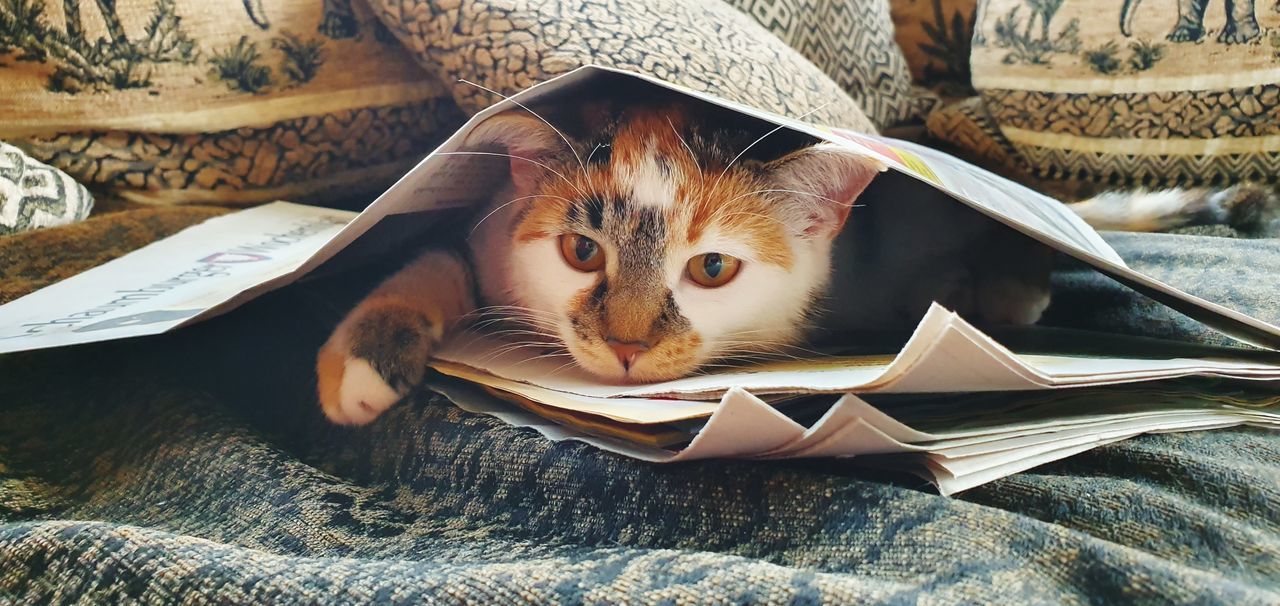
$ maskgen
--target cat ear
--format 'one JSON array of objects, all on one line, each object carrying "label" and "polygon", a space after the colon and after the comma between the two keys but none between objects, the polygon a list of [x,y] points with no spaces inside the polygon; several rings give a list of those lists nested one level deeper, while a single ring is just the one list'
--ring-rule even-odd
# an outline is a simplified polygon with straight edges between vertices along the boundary
[{"label": "cat ear", "polygon": [[566,152],[569,148],[567,143],[549,124],[523,110],[511,110],[490,117],[477,126],[465,139],[465,145],[470,148],[499,148],[509,156],[510,177],[518,191],[530,191],[544,174],[555,155]]},{"label": "cat ear", "polygon": [[790,190],[780,194],[788,197],[795,208],[794,221],[805,236],[834,238],[841,230],[855,201],[880,171],[886,170],[886,166],[876,160],[856,154],[834,144],[824,143],[805,148],[766,164],[765,168],[771,187],[780,190]]}]

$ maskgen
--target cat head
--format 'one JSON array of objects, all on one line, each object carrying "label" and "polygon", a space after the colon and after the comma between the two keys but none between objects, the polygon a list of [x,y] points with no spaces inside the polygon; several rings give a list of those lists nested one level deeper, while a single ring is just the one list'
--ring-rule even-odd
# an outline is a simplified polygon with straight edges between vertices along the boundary
[{"label": "cat head", "polygon": [[[512,226],[513,253],[504,269],[507,290],[517,303],[555,321],[553,338],[562,343],[578,365],[602,379],[627,382],[660,381],[684,376],[714,360],[775,351],[804,337],[808,318],[830,279],[831,243],[849,216],[854,201],[881,167],[830,144],[807,143],[771,157],[743,154],[761,130],[708,129],[688,107],[669,105],[660,107],[632,107],[592,123],[594,131],[585,137],[567,136],[530,112],[512,110],[482,122],[467,139],[470,146],[500,148],[510,155],[511,198],[519,210]],[[544,321],[539,330],[553,332]]]}]

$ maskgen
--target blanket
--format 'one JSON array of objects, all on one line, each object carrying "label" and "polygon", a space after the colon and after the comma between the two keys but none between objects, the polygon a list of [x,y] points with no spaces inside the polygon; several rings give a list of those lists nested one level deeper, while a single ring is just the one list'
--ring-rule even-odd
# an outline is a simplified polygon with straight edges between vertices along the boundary
[{"label": "blanket", "polygon": [[[434,393],[420,392],[366,428],[333,427],[319,415],[312,374],[314,352],[338,318],[381,269],[307,280],[202,324],[157,337],[0,357],[0,603],[258,603],[285,604],[415,603],[1024,603],[1147,602],[1261,604],[1280,602],[1280,435],[1252,428],[1146,436],[1097,449],[945,499],[913,476],[875,470],[852,460],[646,464],[462,411]],[[357,93],[358,108],[308,107],[316,116],[218,113],[219,132],[190,134],[197,126],[135,136],[126,129],[158,121],[104,122],[76,135],[27,139],[22,148],[81,181],[131,199],[185,204],[142,209],[101,196],[88,221],[0,237],[0,302],[8,301],[228,210],[190,202],[235,204],[305,191],[331,191],[314,170],[377,190],[366,168],[416,160],[459,116],[493,100],[463,78],[507,94],[590,60],[635,69],[778,111],[866,130],[917,114],[930,101],[910,98],[904,63],[893,54],[887,13],[842,1],[820,15],[798,14],[812,3],[788,0],[718,2],[422,0],[323,1],[285,13],[268,1],[272,30],[254,34],[256,2],[224,23],[240,28],[204,51],[141,74],[206,74],[214,60],[243,59],[235,90],[223,78],[171,78],[224,103],[245,104],[306,94],[343,74],[331,67],[304,71],[297,57],[340,57],[360,45],[401,43],[436,84],[429,99],[410,102]],[[1196,294],[1280,322],[1274,288],[1280,257],[1275,241],[1192,235],[1110,235],[1106,237],[1132,265]],[[1080,266],[1065,265],[1046,321],[1057,325],[1219,343],[1226,339]],[[164,0],[150,26],[145,11],[120,11],[128,44],[98,45],[95,58],[168,39],[179,52],[213,38],[178,35],[199,20],[180,21],[190,4]],[[0,20],[1,47],[22,48],[39,37],[14,35],[16,23],[65,28],[73,43],[108,14],[72,26],[17,0],[0,7],[27,20]],[[276,155],[205,151],[283,143],[298,126],[315,136],[264,181],[238,180],[240,171],[273,164]],[[366,150],[347,142],[392,124],[409,123],[411,144]],[[165,97],[125,81],[128,99],[165,109]],[[165,172],[179,157],[170,144],[201,156],[194,168]],[[21,55],[4,73],[30,72],[39,55]],[[256,86],[268,62],[278,69],[274,87]],[[205,189],[196,168],[223,175]],[[323,202],[355,208],[366,197]]]},{"label": "blanket", "polygon": [[[1094,602],[1276,603],[1280,591],[1280,434],[1249,428],[1146,436],[1100,448],[945,499],[912,476],[872,470],[851,461],[709,461],[675,465],[645,464],[574,442],[552,443],[533,431],[460,410],[435,394],[421,393],[363,429],[330,426],[319,415],[310,372],[315,349],[351,298],[349,285],[322,278],[273,293],[231,314],[163,337],[6,356],[0,365],[0,602],[223,603],[850,603]],[[1276,241],[1197,236],[1109,234],[1108,239],[1132,265],[1201,295],[1277,322],[1280,313],[1266,279],[1280,271]],[[1049,317],[1054,323],[1212,341],[1220,338],[1091,271],[1066,267]],[[155,234],[105,237],[138,210],[106,215],[79,225],[115,256]],[[32,231],[4,250],[7,284],[45,255]],[[156,234],[215,212],[192,207],[166,225],[151,219]],[[65,267],[89,266],[101,259],[80,253],[61,258]],[[1085,295],[1103,304],[1079,305]]]}]

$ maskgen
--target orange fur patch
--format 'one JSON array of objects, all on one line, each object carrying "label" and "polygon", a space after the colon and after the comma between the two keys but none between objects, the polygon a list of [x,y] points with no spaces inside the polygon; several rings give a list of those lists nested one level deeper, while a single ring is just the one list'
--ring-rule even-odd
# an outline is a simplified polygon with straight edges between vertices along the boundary
[{"label": "orange fur patch", "polygon": [[687,223],[684,231],[687,244],[692,244],[708,230],[714,227],[728,236],[741,238],[749,242],[761,261],[774,264],[786,269],[790,268],[794,259],[787,238],[786,226],[772,212],[771,205],[776,203],[771,193],[760,191],[768,188],[757,179],[742,171],[731,169],[721,178],[719,173],[707,177],[703,182],[692,185],[685,198],[692,202],[684,212]]},{"label": "orange fur patch", "polygon": [[344,375],[346,356],[343,348],[337,346],[332,339],[318,353],[316,370],[317,374],[317,390],[323,412],[329,419],[342,419],[346,417],[340,409],[340,391],[342,379]]}]

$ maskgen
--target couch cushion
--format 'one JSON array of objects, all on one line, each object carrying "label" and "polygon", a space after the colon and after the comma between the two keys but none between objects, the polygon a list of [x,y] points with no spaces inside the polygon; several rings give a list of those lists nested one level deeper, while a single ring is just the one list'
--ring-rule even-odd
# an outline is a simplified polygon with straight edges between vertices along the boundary
[{"label": "couch cushion", "polygon": [[674,0],[567,0],[548,2],[489,0],[370,0],[370,4],[392,32],[412,51],[421,66],[451,86],[458,104],[468,111],[476,111],[496,101],[494,94],[459,80],[466,80],[508,95],[588,63],[644,72],[689,88],[791,116],[864,131],[875,128],[855,100],[825,73],[753,20],[721,0],[678,1]]},{"label": "couch cushion", "polygon": [[1229,18],[1223,8],[1231,3],[1208,2],[1204,15],[1177,14],[1166,4],[1068,2],[1032,0],[985,0],[980,8],[972,56],[974,84],[983,97],[985,108],[1026,168],[1039,178],[1123,185],[1165,186],[1227,182],[1243,179],[1274,182],[1280,165],[1280,70],[1270,29],[1280,25],[1280,16],[1268,3],[1238,2]]},{"label": "couch cushion", "polygon": [[459,117],[440,86],[412,62],[361,2],[322,0],[251,0],[213,3],[190,0],[118,0],[114,2],[17,0],[0,4],[0,98],[0,137],[72,175],[90,188],[148,202],[206,202],[248,204],[279,198],[307,200],[341,191],[378,193],[455,126]]}]

